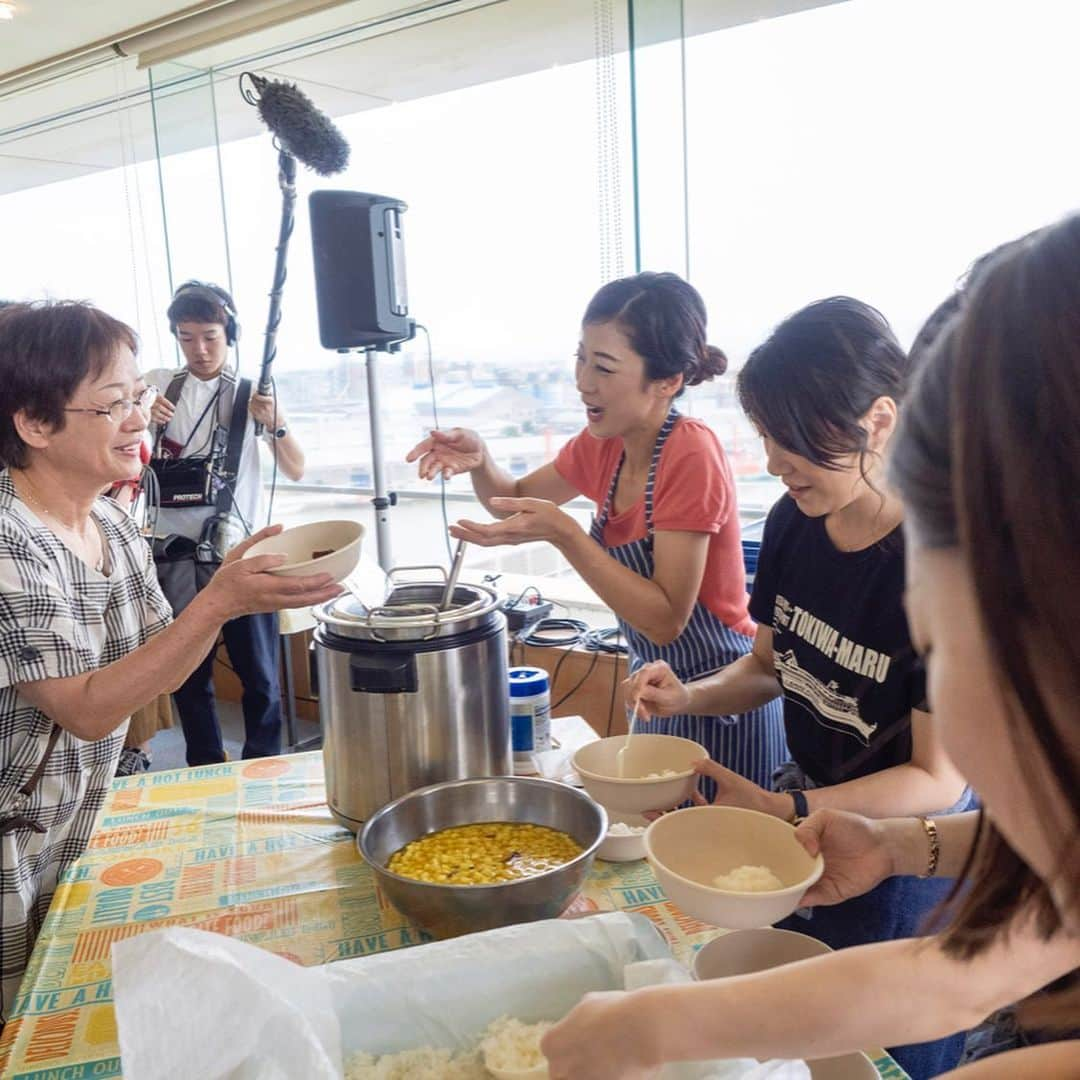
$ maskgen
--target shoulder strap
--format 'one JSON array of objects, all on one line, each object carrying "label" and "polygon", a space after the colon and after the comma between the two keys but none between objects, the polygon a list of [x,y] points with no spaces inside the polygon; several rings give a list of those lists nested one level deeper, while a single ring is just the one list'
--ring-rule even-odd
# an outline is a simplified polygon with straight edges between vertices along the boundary
[{"label": "shoulder strap", "polygon": [[228,441],[228,433],[232,427],[233,409],[238,381],[237,377],[230,369],[226,369],[221,372],[217,395],[215,445],[225,447]]},{"label": "shoulder strap", "polygon": [[178,372],[173,375],[164,395],[171,404],[176,405],[178,401],[188,374],[185,369]]},{"label": "shoulder strap", "polygon": [[[164,394],[165,399],[175,406],[178,402],[188,374],[186,368],[173,374]],[[153,441],[153,456],[159,457],[161,441],[168,426],[167,422],[158,426]]]},{"label": "shoulder strap", "polygon": [[605,499],[600,509],[600,513],[596,519],[597,526],[601,532],[605,528],[610,516],[611,509],[621,470],[625,461],[625,450],[620,456],[612,475]]},{"label": "shoulder strap", "polygon": [[247,410],[252,387],[251,379],[239,379],[234,391],[225,458],[221,476],[224,481],[217,492],[216,508],[219,513],[227,513],[233,502],[233,492],[238,471],[248,419]]},{"label": "shoulder strap", "polygon": [[654,531],[653,524],[653,501],[656,473],[664,446],[681,414],[672,406],[659,432],[654,448],[647,477],[645,492],[645,512],[647,536],[651,544]]}]

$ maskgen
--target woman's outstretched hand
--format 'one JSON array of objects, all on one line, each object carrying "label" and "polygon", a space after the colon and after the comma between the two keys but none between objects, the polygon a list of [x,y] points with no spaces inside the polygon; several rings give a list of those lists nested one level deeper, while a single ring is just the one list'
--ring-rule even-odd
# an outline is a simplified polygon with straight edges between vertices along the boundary
[{"label": "woman's outstretched hand", "polygon": [[406,462],[419,461],[418,476],[422,479],[432,480],[441,477],[446,480],[454,475],[473,471],[483,463],[485,444],[476,431],[456,427],[447,430],[433,429],[429,436],[411,449],[406,456]]},{"label": "woman's outstretched hand", "polygon": [[509,514],[504,519],[489,523],[480,523],[462,519],[450,527],[451,536],[479,546],[513,545],[536,541],[546,541],[557,545],[579,528],[576,522],[553,502],[544,499],[495,497],[488,500],[492,512]]},{"label": "woman's outstretched hand", "polygon": [[[713,805],[738,807],[772,815],[786,820],[792,816],[793,802],[789,796],[768,790],[717,762],[706,759],[694,763],[695,772],[714,781],[716,785],[716,794],[713,800]],[[707,800],[698,792],[694,792],[693,801],[698,805],[708,805]]]},{"label": "woman's outstretched hand", "polygon": [[662,1022],[662,1016],[644,1009],[641,993],[611,992],[587,993],[575,1008],[543,1037],[540,1048],[548,1062],[549,1076],[554,1080],[650,1080],[659,1075],[659,1067],[646,1063],[655,1053],[652,1025]]}]

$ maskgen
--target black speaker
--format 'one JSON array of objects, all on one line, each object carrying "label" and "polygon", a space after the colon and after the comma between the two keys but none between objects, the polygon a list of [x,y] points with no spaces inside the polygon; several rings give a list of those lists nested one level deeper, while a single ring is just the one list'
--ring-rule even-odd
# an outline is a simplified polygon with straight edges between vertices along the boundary
[{"label": "black speaker", "polygon": [[406,204],[397,199],[368,193],[326,190],[312,192],[309,199],[320,338],[322,345],[331,349],[378,348],[412,338],[414,323],[409,318],[402,222]]}]

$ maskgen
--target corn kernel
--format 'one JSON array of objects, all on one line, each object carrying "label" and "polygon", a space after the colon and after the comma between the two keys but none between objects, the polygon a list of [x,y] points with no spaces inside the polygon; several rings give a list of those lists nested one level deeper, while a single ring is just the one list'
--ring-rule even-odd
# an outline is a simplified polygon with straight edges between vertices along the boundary
[{"label": "corn kernel", "polygon": [[410,842],[393,854],[387,864],[388,869],[403,876],[423,881],[461,885],[495,884],[530,877],[569,862],[584,850],[568,834],[548,827],[524,823],[506,823],[492,822],[447,828]]}]

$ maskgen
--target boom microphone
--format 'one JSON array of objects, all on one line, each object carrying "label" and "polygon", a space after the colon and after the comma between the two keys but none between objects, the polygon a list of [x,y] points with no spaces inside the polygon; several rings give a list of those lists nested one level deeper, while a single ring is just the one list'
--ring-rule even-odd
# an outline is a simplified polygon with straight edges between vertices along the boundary
[{"label": "boom microphone", "polygon": [[281,80],[270,80],[248,72],[241,79],[249,79],[253,89],[243,88],[245,99],[255,105],[261,119],[277,140],[280,148],[320,175],[327,176],[341,172],[349,163],[350,147],[332,121],[294,84]]},{"label": "boom microphone", "polygon": [[[271,394],[273,388],[272,368],[276,355],[276,336],[281,317],[281,299],[285,283],[287,252],[293,228],[296,193],[296,159],[323,176],[336,174],[347,167],[350,153],[349,145],[329,118],[315,107],[308,97],[293,84],[280,80],[270,80],[246,71],[239,79],[241,94],[248,103],[255,105],[262,120],[274,136],[274,143],[278,150],[278,177],[283,199],[275,266],[258,388],[259,395]],[[256,422],[255,433],[261,435],[264,427]]]}]

